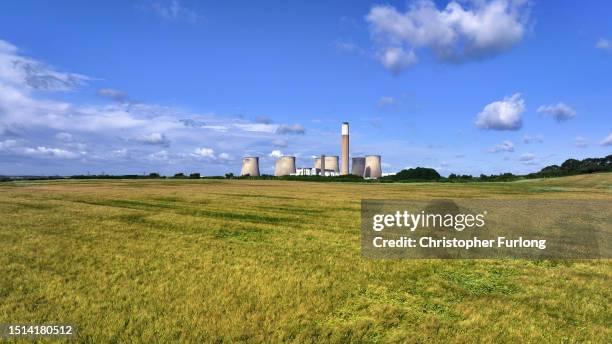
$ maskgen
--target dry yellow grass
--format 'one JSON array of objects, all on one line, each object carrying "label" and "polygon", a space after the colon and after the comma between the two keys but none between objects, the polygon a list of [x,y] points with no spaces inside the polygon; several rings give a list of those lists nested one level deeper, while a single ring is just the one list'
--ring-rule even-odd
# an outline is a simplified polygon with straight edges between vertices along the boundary
[{"label": "dry yellow grass", "polygon": [[81,342],[455,342],[612,342],[611,288],[612,266],[610,260],[572,261],[474,260],[365,261],[359,251],[360,198],[419,199],[446,198],[507,198],[596,199],[612,202],[612,173],[558,179],[482,184],[361,184],[231,180],[176,180],[12,182],[0,184],[0,323],[75,323]]}]

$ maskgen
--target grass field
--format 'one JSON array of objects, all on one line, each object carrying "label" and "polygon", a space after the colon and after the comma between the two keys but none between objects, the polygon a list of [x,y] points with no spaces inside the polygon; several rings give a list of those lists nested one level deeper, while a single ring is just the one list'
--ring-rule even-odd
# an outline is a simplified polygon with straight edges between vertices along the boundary
[{"label": "grass field", "polygon": [[360,198],[419,199],[449,198],[590,199],[612,201],[612,173],[506,183],[448,184],[365,184],[230,180],[149,180],[103,181],[95,180],[0,183],[0,323],[74,323],[78,328],[80,342],[396,342],[400,343],[435,342],[553,342],[612,342],[612,286],[612,264],[611,260],[556,261],[498,260],[363,260],[360,255]]}]

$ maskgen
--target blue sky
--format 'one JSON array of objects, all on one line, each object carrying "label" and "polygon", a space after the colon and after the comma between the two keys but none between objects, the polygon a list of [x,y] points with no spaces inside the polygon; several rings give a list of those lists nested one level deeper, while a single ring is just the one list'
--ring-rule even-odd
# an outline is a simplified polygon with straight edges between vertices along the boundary
[{"label": "blue sky", "polygon": [[605,156],[612,152],[612,26],[609,21],[612,4],[604,1],[529,1],[521,0],[469,1],[331,2],[327,1],[203,2],[184,1],[150,1],[58,2],[28,1],[0,2],[0,175],[108,173],[114,174],[159,172],[165,174],[200,172],[209,176],[239,171],[242,155],[260,155],[262,172],[271,174],[277,154],[296,155],[300,166],[312,166],[312,155],[339,155],[341,121],[351,122],[351,155],[381,154],[384,172],[394,172],[406,167],[422,166],[435,167],[441,174],[470,173],[531,172],[566,159]]}]

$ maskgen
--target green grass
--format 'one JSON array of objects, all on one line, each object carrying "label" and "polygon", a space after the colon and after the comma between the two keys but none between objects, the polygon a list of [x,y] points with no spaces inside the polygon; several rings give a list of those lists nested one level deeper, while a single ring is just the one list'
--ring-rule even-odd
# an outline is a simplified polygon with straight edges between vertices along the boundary
[{"label": "green grass", "polygon": [[237,180],[82,180],[9,182],[0,184],[0,323],[74,323],[78,329],[78,342],[393,342],[397,343],[534,342],[611,342],[612,265],[610,260],[543,260],[362,260],[360,253],[360,198],[414,199],[457,198],[528,199],[589,199],[612,201],[612,173],[563,178],[502,183],[447,183],[381,184]]}]

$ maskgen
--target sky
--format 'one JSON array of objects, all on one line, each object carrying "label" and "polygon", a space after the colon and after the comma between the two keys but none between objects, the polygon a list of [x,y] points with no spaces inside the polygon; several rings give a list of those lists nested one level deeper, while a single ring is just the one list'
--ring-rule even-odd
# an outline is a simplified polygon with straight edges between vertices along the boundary
[{"label": "sky", "polygon": [[609,1],[571,1],[483,0],[461,1],[186,1],[25,1],[0,1],[0,175],[141,174],[155,172],[167,175],[198,172],[204,175],[238,174],[243,156],[260,156],[261,173],[272,173],[275,159],[281,155],[295,155],[298,167],[312,167],[314,155],[340,155],[340,126],[346,120],[351,127],[351,156],[382,155],[383,172],[390,173],[411,167],[433,167],[442,174],[466,174],[529,173],[570,158],[601,157],[612,154],[612,26],[609,21],[612,5]]}]

